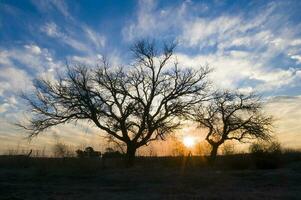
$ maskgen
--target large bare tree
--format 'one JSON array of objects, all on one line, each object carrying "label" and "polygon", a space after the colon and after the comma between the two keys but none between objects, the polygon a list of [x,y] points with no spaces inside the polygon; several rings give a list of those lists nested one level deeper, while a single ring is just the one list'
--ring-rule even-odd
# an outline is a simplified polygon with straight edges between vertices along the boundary
[{"label": "large bare tree", "polygon": [[24,97],[29,103],[33,114],[29,124],[21,126],[30,131],[31,136],[35,136],[47,129],[56,125],[78,120],[87,120],[106,132],[110,138],[126,145],[126,158],[128,165],[132,165],[134,160],[136,149],[154,140],[163,139],[166,134],[170,133],[181,125],[179,118],[186,115],[191,110],[192,106],[200,101],[204,96],[207,85],[206,77],[210,70],[206,67],[200,67],[198,71],[185,67],[180,67],[173,56],[176,45],[173,43],[165,43],[161,48],[153,42],[144,40],[136,42],[132,47],[130,51],[134,54],[134,59],[130,66],[122,67],[113,67],[104,59],[99,66],[93,68],[81,65],[73,66],[68,66],[65,74],[59,75],[57,81],[52,81],[43,79],[39,79],[34,82],[35,92],[30,95],[24,95]]},{"label": "large bare tree", "polygon": [[213,94],[211,100],[203,103],[197,106],[193,114],[193,118],[201,127],[207,129],[206,140],[212,147],[210,156],[212,162],[215,160],[219,146],[228,140],[235,140],[241,142],[247,142],[253,139],[259,139],[268,140],[271,138],[272,118],[273,117],[265,115],[262,111],[262,103],[258,95],[252,94],[246,94],[226,91],[222,92],[217,92]]}]

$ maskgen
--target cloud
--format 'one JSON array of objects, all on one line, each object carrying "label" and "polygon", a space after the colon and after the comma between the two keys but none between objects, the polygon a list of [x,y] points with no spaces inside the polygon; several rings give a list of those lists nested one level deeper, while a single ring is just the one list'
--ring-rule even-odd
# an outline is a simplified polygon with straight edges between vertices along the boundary
[{"label": "cloud", "polygon": [[12,48],[2,49],[0,47],[0,67],[1,71],[0,76],[0,98],[2,97],[6,103],[9,103],[11,112],[16,112],[11,109],[15,106],[22,106],[17,100],[14,96],[19,94],[22,90],[26,92],[33,90],[32,79],[39,77],[47,77],[53,79],[55,75],[56,71],[62,70],[63,62],[55,59],[48,49],[42,48],[36,44],[32,43],[31,44],[19,45]]},{"label": "cloud", "polygon": [[86,25],[78,23],[76,26],[80,28],[75,32],[71,31],[74,27],[71,25],[65,27],[65,31],[64,31],[54,22],[47,22],[49,23],[45,23],[41,28],[41,31],[46,34],[46,35],[59,41],[77,50],[82,53],[89,54],[94,54],[93,50],[98,50],[104,47],[105,45],[106,40],[105,36],[101,35],[101,34],[96,32],[92,29]]},{"label": "cloud", "polygon": [[264,92],[273,90],[285,87],[293,86],[293,83],[301,80],[300,74],[301,70],[300,68],[292,68],[286,69],[276,68],[266,69],[264,65],[261,63],[256,62],[256,60],[250,59],[247,52],[239,52],[235,51],[235,52],[228,55],[218,55],[214,54],[206,55],[194,56],[190,56],[183,54],[176,54],[177,59],[180,64],[198,69],[201,66],[209,65],[213,70],[210,76],[213,83],[219,88],[229,88],[233,89],[238,88],[242,89],[251,88],[247,84],[252,83],[252,89],[260,92]]},{"label": "cloud", "polygon": [[1,51],[0,49],[0,65],[10,65],[12,64],[9,58],[9,52],[4,50]]},{"label": "cloud", "polygon": [[295,60],[297,60],[295,61],[299,64],[301,64],[301,55],[292,55],[291,58]]},{"label": "cloud", "polygon": [[24,70],[18,69],[11,67],[6,67],[1,69],[0,78],[0,90],[3,96],[4,92],[17,92],[21,90],[25,90],[31,87],[31,79],[30,77]]},{"label": "cloud", "polygon": [[48,36],[53,37],[59,37],[63,34],[58,30],[57,24],[56,26],[56,23],[52,22],[48,22],[50,23],[47,23],[43,26],[41,28],[42,32],[45,32]]},{"label": "cloud", "polygon": [[284,87],[285,86],[293,86],[293,83],[301,80],[298,74],[301,73],[301,69],[297,68],[290,68],[288,69],[279,69],[271,70],[267,72],[265,71],[253,72],[253,73],[250,77],[250,79],[262,81],[263,83],[258,85],[258,90],[263,91],[268,91],[273,90]]},{"label": "cloud", "polygon": [[69,19],[73,20],[73,18],[69,11],[68,5],[64,2],[66,1],[58,0],[49,0],[39,1],[33,0],[32,2],[42,13],[49,12],[57,11],[65,17]]},{"label": "cloud", "polygon": [[137,37],[139,38],[140,35],[146,36],[150,29],[151,29],[155,26],[156,26],[154,15],[152,15],[153,8],[155,7],[155,2],[151,0],[145,0],[139,2],[139,8],[137,16],[137,22],[127,24],[123,30],[123,35],[125,39],[125,40],[130,41]]},{"label": "cloud", "polygon": [[105,45],[106,39],[103,35],[101,35],[98,33],[97,33],[88,27],[85,27],[84,30],[85,30],[87,35],[91,42],[95,43],[94,44],[97,48],[102,47],[106,46]]},{"label": "cloud", "polygon": [[[208,14],[208,9],[201,9],[197,16],[193,7],[206,8],[206,6],[192,2],[184,2],[174,6],[164,7],[158,7],[155,1],[141,1],[137,11],[137,19],[132,21],[124,26],[123,33],[124,39],[129,41],[143,37],[166,37],[166,35],[173,35],[169,32],[171,29],[179,42],[178,48],[182,53],[177,54],[179,61],[183,61],[185,65],[196,67],[207,64],[215,69],[211,76],[213,80],[219,87],[236,88],[252,88],[261,92],[270,91],[292,86],[300,81],[300,75],[299,56],[301,52],[301,41],[300,37],[301,32],[298,28],[301,24],[293,25],[287,23],[287,14],[281,12],[282,2],[272,2],[258,8],[255,14],[247,17],[245,13],[239,12],[234,14],[224,13],[216,16]],[[278,24],[286,24],[285,28],[279,29]],[[296,61],[295,64],[290,65],[292,60]],[[282,61],[275,63],[277,59]],[[276,57],[282,55],[281,59]]]},{"label": "cloud", "polygon": [[9,104],[7,103],[3,103],[5,104],[1,104],[0,107],[0,113],[6,112],[9,107]]},{"label": "cloud", "polygon": [[68,62],[71,62],[71,64],[83,64],[91,66],[95,66],[96,64],[100,62],[101,56],[102,55],[96,55],[94,56],[69,56],[68,58]]},{"label": "cloud", "polygon": [[0,61],[0,66],[3,67],[8,67],[21,68],[29,70],[30,69],[37,73],[38,73],[42,72],[51,68],[55,68],[56,64],[53,60],[53,56],[49,51],[48,49],[39,47],[38,45],[34,44],[26,44],[22,46],[17,46],[12,48],[2,49],[0,47],[0,57],[1,59],[1,55],[6,56],[4,60]]},{"label": "cloud", "polygon": [[241,21],[239,17],[220,16],[222,17],[215,18],[217,19],[210,20],[203,18],[196,18],[195,20],[188,22],[183,23],[183,32],[181,36],[180,35],[180,40],[183,45],[190,46],[194,46],[199,45],[202,43],[206,43],[201,46],[210,45],[208,46],[213,45],[220,40],[221,40],[229,34],[233,34],[233,29],[239,25]]},{"label": "cloud", "polygon": [[42,53],[42,52],[39,46],[31,44],[32,45],[27,45],[23,46],[27,49],[28,49],[34,54],[38,55]]},{"label": "cloud", "polygon": [[108,55],[95,54],[97,55],[80,56],[76,55],[70,56],[67,57],[68,62],[70,62],[70,64],[84,64],[90,66],[94,66],[98,64],[102,63],[103,58],[105,57],[112,67],[113,66],[124,66],[124,61],[121,59],[119,54],[117,53],[119,52],[112,52]]},{"label": "cloud", "polygon": [[41,27],[41,31],[45,33],[50,37],[58,39],[62,42],[77,50],[82,52],[86,52],[90,51],[89,47],[81,41],[79,40],[77,40],[63,32],[58,28],[57,24],[53,22],[48,22],[50,23],[47,23]]},{"label": "cloud", "polygon": [[71,13],[67,3],[65,1],[55,0],[48,0],[44,1],[33,2],[36,6],[42,13],[47,12],[51,13],[53,15],[52,11],[54,9],[66,17],[61,21],[56,21],[56,24],[53,19],[46,23],[41,26],[40,30],[48,36],[52,38],[56,39],[61,43],[66,44],[82,53],[92,54],[93,47],[98,49],[105,46],[106,38],[102,34],[98,33],[84,23],[80,19],[76,19]]},{"label": "cloud", "polygon": [[[132,19],[126,22],[124,27],[122,30],[122,35],[125,42],[131,42],[137,39],[146,38],[144,37],[159,38],[167,39],[171,36],[175,38],[178,33],[178,26],[182,26],[183,19],[186,18],[186,13],[188,9],[190,2],[186,1],[178,6],[172,6],[166,7],[159,9],[157,7],[157,1],[151,0],[141,0],[138,5],[138,9],[136,15],[136,19]],[[199,6],[196,6],[200,12],[204,9]]]},{"label": "cloud", "polygon": [[3,113],[7,111],[12,108],[15,108],[18,102],[16,98],[13,96],[9,96],[11,97],[6,97],[8,98],[4,99],[4,104],[3,102],[0,106],[0,113]]},{"label": "cloud", "polygon": [[189,47],[198,46],[202,48],[213,45],[217,45],[219,50],[223,50],[232,46],[244,46],[249,48],[251,47],[253,48],[260,44],[268,39],[270,35],[269,31],[264,30],[262,27],[265,27],[272,14],[276,7],[276,4],[268,4],[266,8],[257,13],[258,14],[254,17],[245,18],[244,14],[239,12],[234,15],[224,14],[219,15],[215,17],[196,17],[187,21],[180,22],[183,26],[182,30],[183,30],[179,37],[179,40],[182,41],[183,45]]},{"label": "cloud", "polygon": [[65,1],[59,0],[51,0],[52,5],[55,7],[56,7],[56,9],[66,17],[71,18],[72,18],[71,13],[70,15],[69,10],[67,4],[66,5]]},{"label": "cloud", "polygon": [[197,69],[201,66],[209,65],[214,70],[210,76],[213,82],[217,84],[218,87],[227,88],[232,88],[237,87],[237,84],[242,80],[247,78],[257,67],[252,63],[248,60],[240,58],[233,59],[232,57],[226,56],[210,55],[190,56],[183,54],[175,54],[180,64]]},{"label": "cloud", "polygon": [[265,108],[264,108],[266,112],[274,116],[275,120],[275,131],[274,129],[275,134],[279,139],[280,142],[286,147],[301,148],[301,136],[300,138],[301,130],[301,123],[300,125],[301,111],[300,109],[301,105],[301,96],[275,96],[277,97],[270,98],[267,102]]}]

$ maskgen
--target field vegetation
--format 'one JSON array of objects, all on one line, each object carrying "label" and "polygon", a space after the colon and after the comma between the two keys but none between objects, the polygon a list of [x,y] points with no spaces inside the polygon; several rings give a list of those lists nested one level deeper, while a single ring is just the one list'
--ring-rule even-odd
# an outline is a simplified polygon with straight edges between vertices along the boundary
[{"label": "field vegetation", "polygon": [[118,156],[114,154],[104,154],[100,157],[35,157],[24,155],[4,155],[0,157],[0,199],[299,199],[301,192],[301,152],[293,150],[282,150],[278,143],[267,144],[263,143],[255,143],[250,148],[250,153],[240,154],[231,153],[217,156],[216,161],[213,166],[207,156],[192,156],[146,157],[138,156],[134,167],[130,168],[125,167],[122,154]]}]

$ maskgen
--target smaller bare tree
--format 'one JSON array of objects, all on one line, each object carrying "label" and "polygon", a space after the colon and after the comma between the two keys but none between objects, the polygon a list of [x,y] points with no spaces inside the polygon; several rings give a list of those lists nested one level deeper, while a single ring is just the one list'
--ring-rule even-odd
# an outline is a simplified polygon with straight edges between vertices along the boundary
[{"label": "smaller bare tree", "polygon": [[198,123],[201,128],[206,128],[208,131],[205,139],[211,146],[211,151],[210,155],[211,161],[215,160],[219,148],[226,140],[236,140],[240,142],[247,142],[253,139],[269,140],[271,137],[272,117],[264,115],[261,111],[262,107],[262,104],[259,96],[252,94],[243,94],[226,91],[224,92],[216,92],[208,102],[204,102],[196,108],[194,113],[192,115],[194,120]]}]

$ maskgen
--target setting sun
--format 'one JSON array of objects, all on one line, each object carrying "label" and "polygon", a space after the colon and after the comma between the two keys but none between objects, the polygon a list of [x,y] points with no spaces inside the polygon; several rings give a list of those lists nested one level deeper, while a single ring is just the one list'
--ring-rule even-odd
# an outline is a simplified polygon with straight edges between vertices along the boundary
[{"label": "setting sun", "polygon": [[187,136],[183,138],[183,145],[184,143],[185,147],[190,148],[194,146],[195,144],[195,139],[194,138],[190,136]]}]

